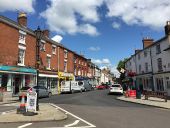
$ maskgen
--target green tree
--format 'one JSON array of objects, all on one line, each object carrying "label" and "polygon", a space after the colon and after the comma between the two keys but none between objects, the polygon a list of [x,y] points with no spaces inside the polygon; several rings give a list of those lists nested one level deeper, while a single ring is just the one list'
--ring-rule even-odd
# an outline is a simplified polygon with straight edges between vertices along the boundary
[{"label": "green tree", "polygon": [[125,62],[129,59],[127,58],[123,59],[125,60],[120,60],[117,66],[117,69],[121,74],[120,70],[121,72],[121,69],[125,69]]}]

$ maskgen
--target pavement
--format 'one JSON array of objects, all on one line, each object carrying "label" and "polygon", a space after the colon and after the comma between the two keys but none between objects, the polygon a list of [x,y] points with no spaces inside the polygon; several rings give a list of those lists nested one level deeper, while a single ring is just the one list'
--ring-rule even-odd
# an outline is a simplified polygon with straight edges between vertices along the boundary
[{"label": "pavement", "polygon": [[122,97],[117,97],[118,100],[129,102],[140,104],[145,105],[157,107],[161,108],[170,109],[170,101],[169,99],[166,103],[164,99],[152,97],[149,97],[148,100],[147,99],[146,101],[144,96],[141,97],[141,99],[131,98],[133,97],[127,97],[127,98],[124,96],[120,96]]},{"label": "pavement", "polygon": [[42,103],[39,105],[40,109],[40,110],[36,112],[39,114],[32,116],[25,116],[22,114],[16,114],[16,109],[12,111],[2,113],[0,116],[0,123],[7,123],[11,122],[9,123],[18,122],[26,122],[47,121],[54,121],[63,120],[67,119],[67,115],[61,111],[59,110],[51,104],[47,103]]}]

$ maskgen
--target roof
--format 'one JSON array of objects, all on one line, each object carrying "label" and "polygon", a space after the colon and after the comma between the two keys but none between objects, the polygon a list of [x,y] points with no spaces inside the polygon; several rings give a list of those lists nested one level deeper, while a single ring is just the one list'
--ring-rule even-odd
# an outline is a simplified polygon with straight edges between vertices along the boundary
[{"label": "roof", "polygon": [[[26,32],[35,37],[36,36],[33,30],[24,26],[19,25],[18,22],[16,22],[8,18],[1,15],[0,16],[0,22],[6,23],[7,24],[11,26],[20,30],[22,30]],[[68,50],[69,51],[70,51],[79,56],[85,59],[88,59],[83,56],[79,54],[64,46],[64,45],[57,42],[49,38],[44,36],[42,39],[48,41],[53,44],[61,47]]]}]

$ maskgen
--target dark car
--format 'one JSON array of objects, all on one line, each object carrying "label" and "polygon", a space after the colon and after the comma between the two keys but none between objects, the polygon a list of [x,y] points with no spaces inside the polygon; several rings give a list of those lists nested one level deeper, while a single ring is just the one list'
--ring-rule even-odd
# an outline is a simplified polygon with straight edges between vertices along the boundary
[{"label": "dark car", "polygon": [[23,99],[22,98],[22,96],[24,96],[26,101],[27,97],[27,94],[28,90],[32,91],[36,91],[34,92],[38,91],[39,93],[39,98],[44,97],[50,97],[52,94],[51,90],[50,90],[43,86],[32,86],[34,87],[24,86],[26,87],[22,87],[20,90],[19,95],[18,93],[19,97],[19,100]]}]

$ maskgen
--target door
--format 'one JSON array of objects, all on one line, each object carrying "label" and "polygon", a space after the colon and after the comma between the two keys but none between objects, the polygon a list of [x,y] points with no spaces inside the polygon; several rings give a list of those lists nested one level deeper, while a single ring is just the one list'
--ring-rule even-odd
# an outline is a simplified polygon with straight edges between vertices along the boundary
[{"label": "door", "polygon": [[19,89],[21,85],[21,75],[14,75],[13,82],[13,94],[15,95],[19,93]]}]

